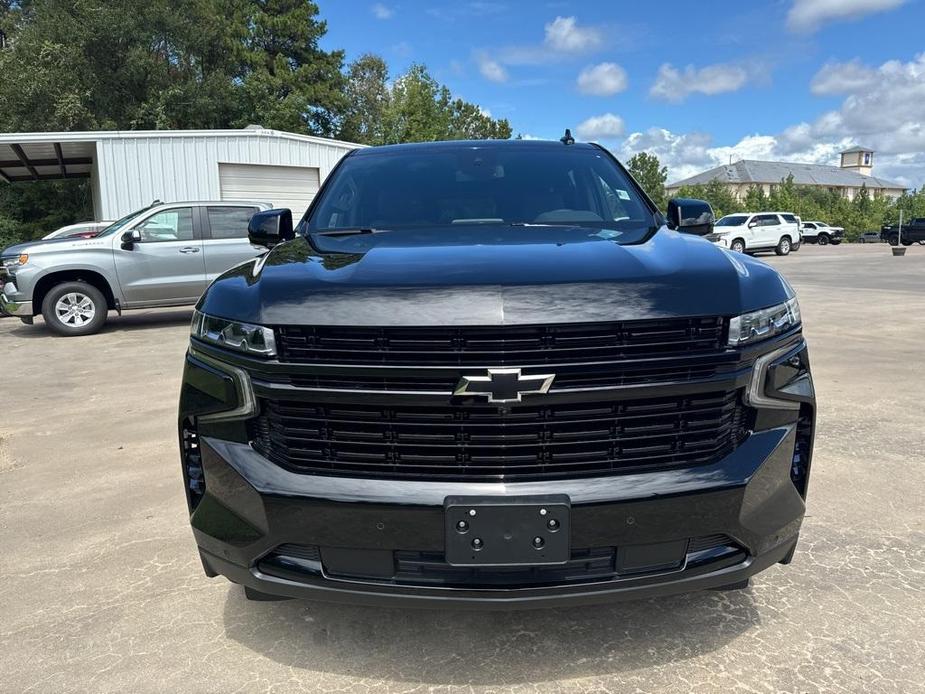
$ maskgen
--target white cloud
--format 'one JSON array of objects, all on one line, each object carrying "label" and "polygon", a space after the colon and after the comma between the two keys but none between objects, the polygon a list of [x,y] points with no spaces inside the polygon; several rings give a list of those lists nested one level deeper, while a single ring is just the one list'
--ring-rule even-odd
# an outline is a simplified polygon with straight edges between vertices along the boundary
[{"label": "white cloud", "polygon": [[392,18],[394,14],[394,10],[391,8],[381,3],[376,3],[371,6],[371,11],[376,18],[382,20],[386,20]]},{"label": "white cloud", "polygon": [[483,77],[491,82],[502,83],[508,81],[508,74],[504,67],[497,61],[484,53],[479,53],[474,56],[480,72]]},{"label": "white cloud", "polygon": [[811,85],[811,91],[818,95],[829,95],[849,93],[872,87],[877,78],[876,71],[862,64],[857,59],[846,63],[828,63],[819,70],[812,80]]},{"label": "white cloud", "polygon": [[607,62],[584,68],[578,76],[577,81],[579,91],[584,94],[600,96],[610,96],[625,90],[628,83],[627,73],[621,66],[610,62]]},{"label": "white cloud", "polygon": [[741,159],[756,159],[837,165],[839,152],[856,144],[875,149],[874,175],[915,187],[925,185],[925,111],[921,106],[925,101],[925,52],[908,62],[888,61],[878,66],[870,66],[857,61],[827,64],[820,69],[812,83],[814,92],[826,95],[841,94],[844,99],[838,108],[824,113],[811,122],[796,123],[775,134],[756,133],[748,135],[731,144],[715,144],[709,134],[700,132],[677,133],[657,128],[630,133],[616,151],[623,160],[640,151],[648,151],[656,155],[669,169],[669,181],[676,181],[707,169]]},{"label": "white cloud", "polygon": [[693,93],[709,95],[736,91],[745,85],[749,77],[748,72],[741,66],[730,64],[713,64],[698,69],[691,65],[686,66],[682,72],[669,63],[665,63],[660,67],[655,81],[648,92],[654,98],[673,103],[680,103]]},{"label": "white cloud", "polygon": [[557,16],[553,21],[545,25],[545,45],[553,50],[564,53],[582,53],[592,51],[602,46],[604,41],[603,32],[596,27],[584,26],[579,26],[574,16],[566,17]]},{"label": "white cloud", "polygon": [[820,28],[823,24],[837,20],[851,20],[860,18],[870,14],[891,10],[904,4],[907,0],[793,0],[793,4],[787,15],[787,26],[792,31],[800,33],[811,33]]},{"label": "white cloud", "polygon": [[620,117],[610,113],[606,113],[601,115],[588,118],[577,126],[576,131],[580,138],[586,140],[613,139],[622,136],[625,130],[624,122]]}]

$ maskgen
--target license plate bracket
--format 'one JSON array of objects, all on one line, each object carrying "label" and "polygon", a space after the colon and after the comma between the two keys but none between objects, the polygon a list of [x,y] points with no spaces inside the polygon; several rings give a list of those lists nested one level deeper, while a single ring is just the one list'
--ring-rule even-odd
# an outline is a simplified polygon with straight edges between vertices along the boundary
[{"label": "license plate bracket", "polygon": [[566,495],[539,495],[518,497],[453,496],[445,498],[445,557],[448,564],[456,566],[506,566],[563,564],[570,559],[570,498]]}]

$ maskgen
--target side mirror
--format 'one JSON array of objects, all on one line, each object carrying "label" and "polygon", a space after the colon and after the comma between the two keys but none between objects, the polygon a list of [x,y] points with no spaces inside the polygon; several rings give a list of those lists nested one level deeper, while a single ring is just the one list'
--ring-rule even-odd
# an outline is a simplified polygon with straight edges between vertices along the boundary
[{"label": "side mirror", "polygon": [[251,218],[248,224],[248,237],[251,244],[265,247],[269,249],[282,242],[294,238],[291,210],[284,208],[256,212]]},{"label": "side mirror", "polygon": [[754,221],[749,222],[747,226],[747,228],[749,228],[750,229],[755,227],[758,226],[758,222],[753,220]]},{"label": "side mirror", "polygon": [[141,242],[141,232],[137,228],[123,233],[121,237],[121,246],[123,250],[131,250],[134,244]]},{"label": "side mirror", "polygon": [[668,225],[671,229],[686,233],[702,236],[712,233],[715,216],[709,203],[702,200],[683,198],[673,198],[668,202],[667,213]]}]

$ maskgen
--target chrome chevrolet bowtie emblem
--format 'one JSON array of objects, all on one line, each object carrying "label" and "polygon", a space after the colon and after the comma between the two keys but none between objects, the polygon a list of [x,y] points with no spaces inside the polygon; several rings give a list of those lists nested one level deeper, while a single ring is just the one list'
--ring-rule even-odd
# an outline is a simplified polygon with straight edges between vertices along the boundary
[{"label": "chrome chevrolet bowtie emblem", "polygon": [[518,367],[513,369],[487,369],[487,375],[481,376],[463,376],[457,384],[454,392],[454,396],[469,395],[486,397],[489,403],[503,403],[520,402],[524,394],[544,394],[549,390],[555,378],[555,374],[539,374],[523,375]]}]

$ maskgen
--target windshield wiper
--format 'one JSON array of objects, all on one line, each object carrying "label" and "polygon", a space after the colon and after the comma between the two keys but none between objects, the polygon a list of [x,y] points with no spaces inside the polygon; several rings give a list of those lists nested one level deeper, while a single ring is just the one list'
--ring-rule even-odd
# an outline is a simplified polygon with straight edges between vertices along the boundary
[{"label": "windshield wiper", "polygon": [[390,231],[385,229],[380,229],[368,227],[363,228],[341,229],[325,230],[313,232],[325,236],[345,236],[365,234],[369,234],[384,233]]},{"label": "windshield wiper", "polygon": [[560,228],[598,228],[623,230],[625,226],[618,226],[618,221],[595,221],[581,220],[583,221],[565,222],[518,222],[510,223],[509,226],[515,227]]}]

